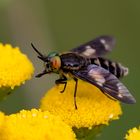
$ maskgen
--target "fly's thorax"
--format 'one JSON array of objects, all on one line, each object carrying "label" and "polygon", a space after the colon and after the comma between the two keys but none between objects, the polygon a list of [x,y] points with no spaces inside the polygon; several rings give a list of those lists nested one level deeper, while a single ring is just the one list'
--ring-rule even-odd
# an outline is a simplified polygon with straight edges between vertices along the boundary
[{"label": "fly's thorax", "polygon": [[69,53],[64,53],[60,55],[61,61],[61,69],[67,70],[71,70],[69,71],[74,70],[78,70],[86,65],[87,65],[87,61],[86,58],[76,53],[68,52]]}]

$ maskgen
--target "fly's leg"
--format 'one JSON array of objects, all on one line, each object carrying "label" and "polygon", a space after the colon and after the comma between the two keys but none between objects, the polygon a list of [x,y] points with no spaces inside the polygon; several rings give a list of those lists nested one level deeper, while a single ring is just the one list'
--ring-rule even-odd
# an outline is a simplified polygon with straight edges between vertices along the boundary
[{"label": "fly's leg", "polygon": [[[65,77],[63,77],[55,81],[56,84],[64,84],[64,87],[62,91],[59,92],[63,93],[65,91],[67,84],[67,78]],[[76,96],[77,91],[78,79],[77,78],[73,78],[76,83],[75,83],[74,96],[74,103],[75,109],[77,109]]]},{"label": "fly's leg", "polygon": [[65,91],[67,84],[67,78],[65,77],[63,77],[55,81],[56,84],[64,84],[64,87],[62,91],[59,92],[63,93]]},{"label": "fly's leg", "polygon": [[39,78],[48,73],[45,69],[44,71],[36,75],[35,77]]},{"label": "fly's leg", "polygon": [[75,109],[77,109],[76,97],[77,87],[78,83],[78,79],[76,78],[74,78],[74,80],[76,83],[75,84],[74,97],[74,101]]}]

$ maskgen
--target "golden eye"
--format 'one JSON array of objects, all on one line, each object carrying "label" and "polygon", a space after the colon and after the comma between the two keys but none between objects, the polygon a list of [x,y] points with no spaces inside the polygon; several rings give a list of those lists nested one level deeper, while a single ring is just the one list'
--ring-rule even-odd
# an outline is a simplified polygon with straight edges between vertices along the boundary
[{"label": "golden eye", "polygon": [[52,57],[51,60],[52,67],[55,69],[59,69],[61,66],[61,61],[59,56],[54,56],[56,57]]}]

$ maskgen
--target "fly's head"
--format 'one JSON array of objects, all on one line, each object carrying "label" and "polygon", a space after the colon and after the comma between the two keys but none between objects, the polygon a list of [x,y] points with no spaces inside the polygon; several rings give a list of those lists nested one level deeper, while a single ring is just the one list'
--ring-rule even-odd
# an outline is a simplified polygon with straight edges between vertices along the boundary
[{"label": "fly's head", "polygon": [[53,52],[49,54],[47,55],[49,56],[45,56],[36,49],[32,43],[31,44],[31,45],[36,52],[37,52],[38,56],[38,58],[42,60],[44,63],[45,69],[40,73],[36,75],[36,77],[40,77],[46,74],[51,73],[58,73],[59,70],[61,66],[61,60],[58,53],[54,52]]}]

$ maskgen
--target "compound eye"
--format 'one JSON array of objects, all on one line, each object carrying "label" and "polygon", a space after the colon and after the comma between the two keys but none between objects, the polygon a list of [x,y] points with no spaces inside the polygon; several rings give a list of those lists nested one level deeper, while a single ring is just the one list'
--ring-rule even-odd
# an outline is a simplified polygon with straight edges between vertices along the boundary
[{"label": "compound eye", "polygon": [[59,69],[61,66],[61,61],[59,56],[54,56],[56,57],[51,58],[51,63],[53,68],[55,69]]}]

